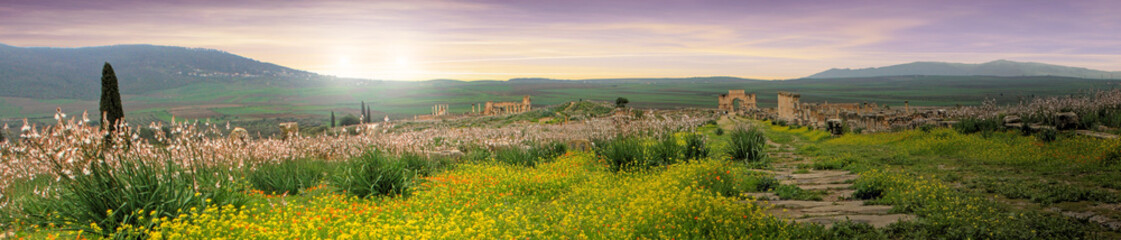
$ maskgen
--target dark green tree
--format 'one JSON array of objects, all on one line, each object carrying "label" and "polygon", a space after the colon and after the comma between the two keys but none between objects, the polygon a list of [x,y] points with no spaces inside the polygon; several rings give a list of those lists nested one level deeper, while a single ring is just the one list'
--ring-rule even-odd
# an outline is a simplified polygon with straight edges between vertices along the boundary
[{"label": "dark green tree", "polygon": [[364,113],[366,116],[366,122],[369,123],[373,122],[372,117],[370,114],[370,107],[371,106],[367,105],[365,110]]},{"label": "dark green tree", "polygon": [[117,128],[116,123],[124,119],[124,113],[121,101],[120,93],[117,79],[113,70],[110,64],[106,62],[103,68],[101,81],[102,85],[102,90],[99,109],[102,115],[102,127],[110,131],[116,131]]},{"label": "dark green tree", "polygon": [[616,99],[615,103],[617,108],[621,108],[625,107],[625,105],[629,103],[629,101],[628,99],[623,97],[620,97]]},{"label": "dark green tree", "polygon": [[336,127],[336,120],[335,115],[333,111],[331,111],[331,115],[330,122],[331,120],[330,126],[333,127],[331,128]]},{"label": "dark green tree", "polygon": [[352,114],[348,114],[348,115],[341,118],[339,122],[340,127],[341,126],[346,126],[359,124],[360,122],[359,118],[355,116]]},{"label": "dark green tree", "polygon": [[360,123],[364,123],[364,122],[368,121],[368,116],[366,116],[365,111],[366,107],[364,101],[361,102],[360,111]]}]

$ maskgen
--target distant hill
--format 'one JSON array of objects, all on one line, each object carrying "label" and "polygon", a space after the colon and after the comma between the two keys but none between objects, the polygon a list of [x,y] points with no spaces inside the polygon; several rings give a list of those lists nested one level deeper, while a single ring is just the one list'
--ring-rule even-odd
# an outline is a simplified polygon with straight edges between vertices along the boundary
[{"label": "distant hill", "polygon": [[938,76],[1002,76],[1006,77],[1027,76],[1052,76],[1071,77],[1091,79],[1109,78],[1113,79],[1121,78],[1121,72],[1110,72],[1077,67],[1072,67],[1030,62],[1019,62],[1004,60],[999,60],[980,64],[949,63],[943,62],[918,62],[874,68],[856,69],[832,69],[812,75],[806,78],[846,78],[917,75]]},{"label": "distant hill", "polygon": [[247,81],[286,81],[315,78],[316,74],[258,61],[221,51],[210,49],[147,45],[121,45],[94,47],[68,48],[16,47],[0,44],[0,87],[0,96],[23,97],[42,99],[66,98],[71,99],[95,99],[99,93],[101,68],[108,61],[114,68],[124,94],[135,94],[178,87],[198,82]]}]

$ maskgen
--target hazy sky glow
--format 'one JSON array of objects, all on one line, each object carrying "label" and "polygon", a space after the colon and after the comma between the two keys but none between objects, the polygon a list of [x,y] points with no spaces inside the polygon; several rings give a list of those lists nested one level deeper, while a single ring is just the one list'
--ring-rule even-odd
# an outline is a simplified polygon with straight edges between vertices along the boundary
[{"label": "hazy sky glow", "polygon": [[1112,0],[896,1],[656,1],[642,0],[620,1],[331,1],[87,1],[16,0],[0,4],[0,43],[17,46],[77,47],[122,44],[150,44],[213,48],[276,64],[336,76],[399,80],[454,79],[505,79],[519,77],[577,78],[727,76],[769,79],[798,78],[831,68],[863,68],[916,61],[985,62],[997,59],[1043,62],[1121,72],[1121,1]]}]

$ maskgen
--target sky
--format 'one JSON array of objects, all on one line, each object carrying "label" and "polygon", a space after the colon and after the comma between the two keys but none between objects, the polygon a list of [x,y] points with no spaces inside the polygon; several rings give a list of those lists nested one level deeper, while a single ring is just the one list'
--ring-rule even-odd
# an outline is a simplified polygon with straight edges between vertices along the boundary
[{"label": "sky", "polygon": [[126,44],[148,44],[217,49],[266,62],[333,76],[393,80],[459,79],[470,80],[534,77],[565,79],[651,77],[731,76],[761,79],[785,79],[803,77],[832,68],[866,68],[920,61],[979,63],[1000,59],[1039,62],[1121,72],[1121,0],[1042,0],[846,1],[834,0],[710,1],[610,0],[514,1],[359,1],[305,0],[255,1],[216,0],[142,1],[105,0],[97,1],[8,0],[0,4],[0,43],[24,47],[80,47]]}]

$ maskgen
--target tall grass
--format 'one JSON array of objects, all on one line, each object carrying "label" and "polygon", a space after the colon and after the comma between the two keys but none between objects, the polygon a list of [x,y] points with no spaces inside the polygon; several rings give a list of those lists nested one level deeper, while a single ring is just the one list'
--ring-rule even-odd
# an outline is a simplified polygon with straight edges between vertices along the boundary
[{"label": "tall grass", "polygon": [[370,150],[359,156],[347,160],[340,169],[339,174],[332,179],[331,184],[338,190],[348,194],[362,198],[380,195],[407,195],[413,183],[416,173],[408,169],[403,162],[392,158],[377,150]]},{"label": "tall grass", "polygon": [[708,157],[710,153],[704,134],[693,133],[689,133],[684,136],[685,145],[683,151],[683,156],[686,161],[690,160],[703,159]]},{"label": "tall grass", "polygon": [[293,159],[291,160],[284,160],[277,162],[269,162],[260,164],[248,174],[247,178],[252,187],[266,193],[279,194],[287,193],[290,194],[298,194],[302,190],[317,185],[323,180],[325,175],[333,170],[334,166],[326,161],[310,159]]},{"label": "tall grass", "polygon": [[156,226],[153,220],[164,217],[173,218],[181,214],[205,208],[208,204],[241,206],[247,202],[241,192],[245,188],[234,181],[233,173],[220,168],[187,167],[172,161],[159,161],[154,159],[122,158],[114,166],[101,159],[97,161],[92,161],[82,168],[74,168],[70,174],[63,174],[54,190],[49,190],[37,201],[28,202],[25,206],[26,221],[33,224],[61,226],[65,228],[85,231],[105,237],[111,236],[132,238],[141,236],[137,232],[141,229]]},{"label": "tall grass", "polygon": [[610,170],[615,171],[621,171],[646,166],[646,162],[648,158],[646,155],[645,149],[640,138],[634,137],[624,137],[609,141],[599,141],[596,144],[596,154],[604,158],[608,165]]},{"label": "tall grass", "polygon": [[744,161],[748,163],[754,163],[763,161],[766,157],[765,146],[766,148],[766,138],[762,130],[752,127],[741,126],[732,131],[729,135],[729,143],[727,147],[727,154],[735,160]]},{"label": "tall grass", "polygon": [[501,149],[495,151],[494,158],[496,161],[512,165],[529,167],[533,167],[541,162],[548,161],[567,152],[567,146],[559,142],[552,142],[543,144],[528,144],[532,147],[527,148],[513,147],[509,147]]}]

